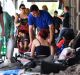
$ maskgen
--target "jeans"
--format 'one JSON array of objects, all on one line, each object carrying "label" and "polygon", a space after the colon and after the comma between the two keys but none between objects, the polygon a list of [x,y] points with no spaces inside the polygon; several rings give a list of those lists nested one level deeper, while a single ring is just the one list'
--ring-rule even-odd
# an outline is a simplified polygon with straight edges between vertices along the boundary
[{"label": "jeans", "polygon": [[59,35],[57,39],[57,43],[62,39],[63,35],[66,31],[67,30],[71,28],[69,28],[63,27],[60,31]]}]

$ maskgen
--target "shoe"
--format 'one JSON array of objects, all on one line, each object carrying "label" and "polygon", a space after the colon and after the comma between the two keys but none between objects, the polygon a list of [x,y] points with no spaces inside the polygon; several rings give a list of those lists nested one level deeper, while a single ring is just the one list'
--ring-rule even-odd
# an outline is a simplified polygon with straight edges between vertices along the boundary
[{"label": "shoe", "polygon": [[0,64],[0,68],[2,68],[8,66],[9,66],[10,62],[11,63],[9,59],[5,59],[5,61],[4,62]]},{"label": "shoe", "polygon": [[0,64],[4,62],[1,58],[0,60]]}]

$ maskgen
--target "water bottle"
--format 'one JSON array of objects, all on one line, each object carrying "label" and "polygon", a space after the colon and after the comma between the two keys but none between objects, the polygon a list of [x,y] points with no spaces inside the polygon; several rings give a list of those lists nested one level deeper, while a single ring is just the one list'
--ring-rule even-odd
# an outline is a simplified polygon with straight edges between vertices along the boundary
[{"label": "water bottle", "polygon": [[6,39],[7,38],[3,37],[3,42],[1,51],[1,55],[6,55],[7,48],[6,45]]}]

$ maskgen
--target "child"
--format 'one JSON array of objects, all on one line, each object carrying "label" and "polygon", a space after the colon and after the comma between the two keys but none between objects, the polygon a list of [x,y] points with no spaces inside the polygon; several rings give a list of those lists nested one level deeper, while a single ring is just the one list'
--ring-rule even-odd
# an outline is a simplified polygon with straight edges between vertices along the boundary
[{"label": "child", "polygon": [[24,52],[27,52],[29,47],[28,48],[29,40],[29,35],[27,34],[26,33],[24,30],[19,30],[18,33],[18,39],[17,41],[18,45],[19,51],[22,55]]}]

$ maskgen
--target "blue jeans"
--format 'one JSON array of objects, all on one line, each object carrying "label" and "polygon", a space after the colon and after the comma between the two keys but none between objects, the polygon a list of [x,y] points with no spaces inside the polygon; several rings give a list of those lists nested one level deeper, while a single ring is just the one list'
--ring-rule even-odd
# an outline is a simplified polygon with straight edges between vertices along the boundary
[{"label": "blue jeans", "polygon": [[67,30],[71,28],[67,28],[63,27],[60,31],[59,35],[57,39],[57,43],[62,39],[63,35],[66,31]]}]

